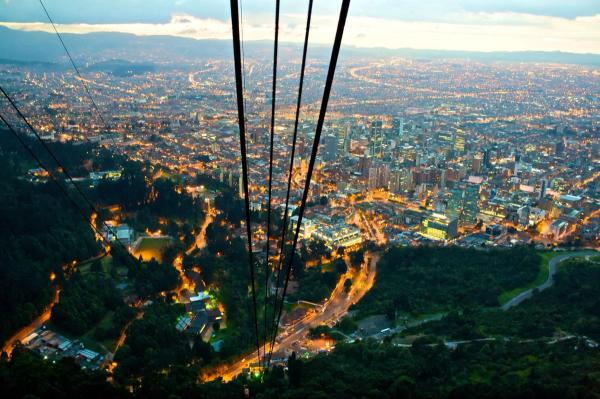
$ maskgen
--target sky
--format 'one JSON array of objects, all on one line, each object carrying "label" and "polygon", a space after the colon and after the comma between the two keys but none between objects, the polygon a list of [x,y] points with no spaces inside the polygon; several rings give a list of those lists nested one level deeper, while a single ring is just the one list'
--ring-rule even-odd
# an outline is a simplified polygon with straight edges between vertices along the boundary
[{"label": "sky", "polygon": [[[352,0],[343,43],[359,47],[372,47],[475,51],[556,51],[600,54],[600,0]],[[61,32],[83,34],[93,32],[120,32],[141,35],[167,35],[200,39],[231,39],[229,2],[225,0],[43,0]],[[13,29],[36,31],[52,31],[38,0],[0,0],[0,25]],[[242,0],[244,40],[273,40],[275,0]],[[339,12],[340,0],[314,0],[310,43],[327,44],[332,43]],[[281,0],[280,41],[303,42],[308,0]]]}]

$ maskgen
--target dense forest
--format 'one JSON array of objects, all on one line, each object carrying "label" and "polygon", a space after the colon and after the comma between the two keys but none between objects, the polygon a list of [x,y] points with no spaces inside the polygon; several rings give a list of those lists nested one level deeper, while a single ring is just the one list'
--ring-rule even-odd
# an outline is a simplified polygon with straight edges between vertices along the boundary
[{"label": "dense forest", "polygon": [[[9,132],[0,129],[0,222],[0,313],[2,317],[0,324],[0,338],[2,342],[19,328],[27,324],[45,308],[53,294],[53,283],[50,278],[52,273],[56,278],[54,283],[60,283],[63,279],[63,265],[74,260],[83,260],[97,255],[100,250],[89,227],[80,214],[64,197],[58,188],[51,182],[32,183],[26,179],[28,169],[37,166],[30,162],[29,155],[22,150]],[[69,146],[76,155],[89,149],[83,147]]]},{"label": "dense forest", "polygon": [[451,312],[439,321],[433,321],[421,326],[407,330],[404,334],[432,334],[453,339],[470,339],[493,336],[528,339],[560,337],[574,334],[600,341],[600,264],[578,259],[566,260],[555,276],[555,284],[515,307],[508,310],[473,308],[458,312]]},{"label": "dense forest", "polygon": [[[102,373],[86,373],[67,360],[52,366],[35,356],[18,352],[10,361],[0,360],[0,392],[7,398],[19,398],[28,393],[43,397],[115,397],[148,398],[182,397],[191,398],[243,398],[246,387],[255,398],[487,398],[597,398],[600,394],[600,378],[598,374],[600,350],[587,345],[582,340],[573,339],[552,344],[532,342],[517,343],[507,342],[490,342],[465,344],[452,351],[434,340],[424,338],[414,342],[410,348],[402,348],[387,342],[364,341],[351,344],[339,344],[332,353],[307,360],[296,359],[294,355],[290,358],[287,373],[277,366],[261,380],[248,379],[242,376],[227,384],[216,382],[196,384],[197,375],[192,369],[174,365],[169,373],[156,373],[153,378],[143,379],[143,384],[136,385],[133,393],[113,387],[105,381]],[[179,353],[169,354],[158,349],[158,358],[179,356]]]},{"label": "dense forest", "polygon": [[498,298],[501,293],[526,285],[536,278],[541,260],[538,254],[528,247],[522,246],[504,250],[478,250],[455,247],[394,247],[387,251],[379,261],[375,285],[356,306],[360,317],[372,314],[386,314],[391,319],[402,313],[412,315],[440,312],[475,306],[491,307],[499,305]]},{"label": "dense forest", "polygon": [[121,297],[117,291],[111,278],[106,277],[99,273],[91,273],[85,276],[80,272],[76,272],[66,281],[61,292],[60,301],[53,307],[51,319],[54,324],[65,331],[78,336],[88,331],[110,311],[115,311],[121,306],[125,306]]},{"label": "dense forest", "polygon": [[118,363],[115,376],[123,383],[128,383],[131,377],[142,377],[146,380],[150,380],[160,373],[166,373],[167,369],[177,366],[188,366],[193,362],[200,362],[199,365],[211,361],[213,353],[212,347],[198,338],[194,339],[193,346],[190,346],[186,335],[175,328],[177,317],[182,315],[186,308],[182,305],[170,305],[158,302],[145,309],[143,318],[134,321],[128,330],[126,341],[116,354],[115,359]]}]

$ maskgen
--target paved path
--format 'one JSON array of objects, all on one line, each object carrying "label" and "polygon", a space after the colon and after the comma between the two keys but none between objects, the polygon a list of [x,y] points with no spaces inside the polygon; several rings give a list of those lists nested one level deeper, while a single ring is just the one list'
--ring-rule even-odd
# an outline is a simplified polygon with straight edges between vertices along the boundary
[{"label": "paved path", "polygon": [[569,252],[554,256],[549,262],[548,276],[545,282],[538,286],[522,292],[511,299],[501,306],[501,310],[507,310],[518,305],[526,299],[530,298],[533,294],[534,289],[541,291],[551,287],[554,283],[554,276],[556,273],[558,264],[565,260],[577,257],[580,257],[598,254],[597,252],[590,250],[585,251]]}]

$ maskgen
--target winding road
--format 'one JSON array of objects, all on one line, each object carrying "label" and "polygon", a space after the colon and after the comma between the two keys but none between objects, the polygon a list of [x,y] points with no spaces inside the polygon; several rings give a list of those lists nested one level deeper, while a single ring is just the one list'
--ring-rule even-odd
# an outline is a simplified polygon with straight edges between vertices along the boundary
[{"label": "winding road", "polygon": [[556,273],[558,264],[568,259],[596,254],[597,252],[590,250],[585,251],[581,251],[565,253],[555,256],[549,261],[548,276],[545,282],[538,286],[522,292],[511,299],[501,306],[501,310],[507,310],[518,305],[526,299],[530,298],[533,294],[534,290],[542,291],[550,287],[554,284],[554,276]]}]

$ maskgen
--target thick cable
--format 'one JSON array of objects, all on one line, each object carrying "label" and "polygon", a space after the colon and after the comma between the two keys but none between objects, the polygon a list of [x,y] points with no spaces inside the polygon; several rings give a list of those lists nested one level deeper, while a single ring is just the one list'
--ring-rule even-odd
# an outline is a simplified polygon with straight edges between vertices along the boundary
[{"label": "thick cable", "polygon": [[265,276],[264,299],[264,321],[265,343],[267,340],[267,310],[268,294],[269,276],[271,269],[269,260],[270,248],[271,224],[272,202],[272,189],[273,167],[274,133],[275,120],[276,100],[277,77],[278,55],[279,22],[280,10],[280,0],[276,0],[275,21],[274,51],[273,56],[272,87],[270,133],[269,164],[268,187],[267,231],[266,238],[266,253]]},{"label": "thick cable", "polygon": [[[295,156],[295,151],[297,139],[297,135],[302,97],[303,85],[310,28],[312,12],[313,0],[309,0],[307,19],[301,65],[299,87],[296,108],[290,161],[288,175],[286,199],[285,203],[279,252],[279,258],[278,265],[276,270],[277,276],[275,280],[275,284],[276,290],[278,290],[283,260],[283,251],[285,243],[285,236],[287,232],[287,224],[292,175]],[[272,334],[268,360],[270,362],[276,334]],[[277,301],[277,296],[276,294],[273,306],[274,310],[272,324],[275,322],[275,312]],[[270,329],[274,330],[273,325]]]},{"label": "thick cable", "polygon": [[330,94],[336,67],[348,11],[351,0],[342,0],[341,9],[330,61],[322,100],[315,133],[303,194],[300,207],[293,241],[290,253],[286,272],[286,276],[275,328],[275,335],[276,337],[283,309],[284,300],[286,295],[290,277],[291,267],[293,263],[295,251],[297,244],[301,225],[309,192],[312,175],[316,158]]},{"label": "thick cable", "polygon": [[246,150],[246,142],[242,77],[240,47],[239,17],[237,0],[230,0],[231,15],[232,23],[233,45],[235,72],[237,102],[241,160],[245,202],[246,224],[247,235],[252,298],[255,335],[259,371],[261,366],[260,348],[258,331],[257,310],[253,250],[250,211],[248,181],[248,174]]}]

